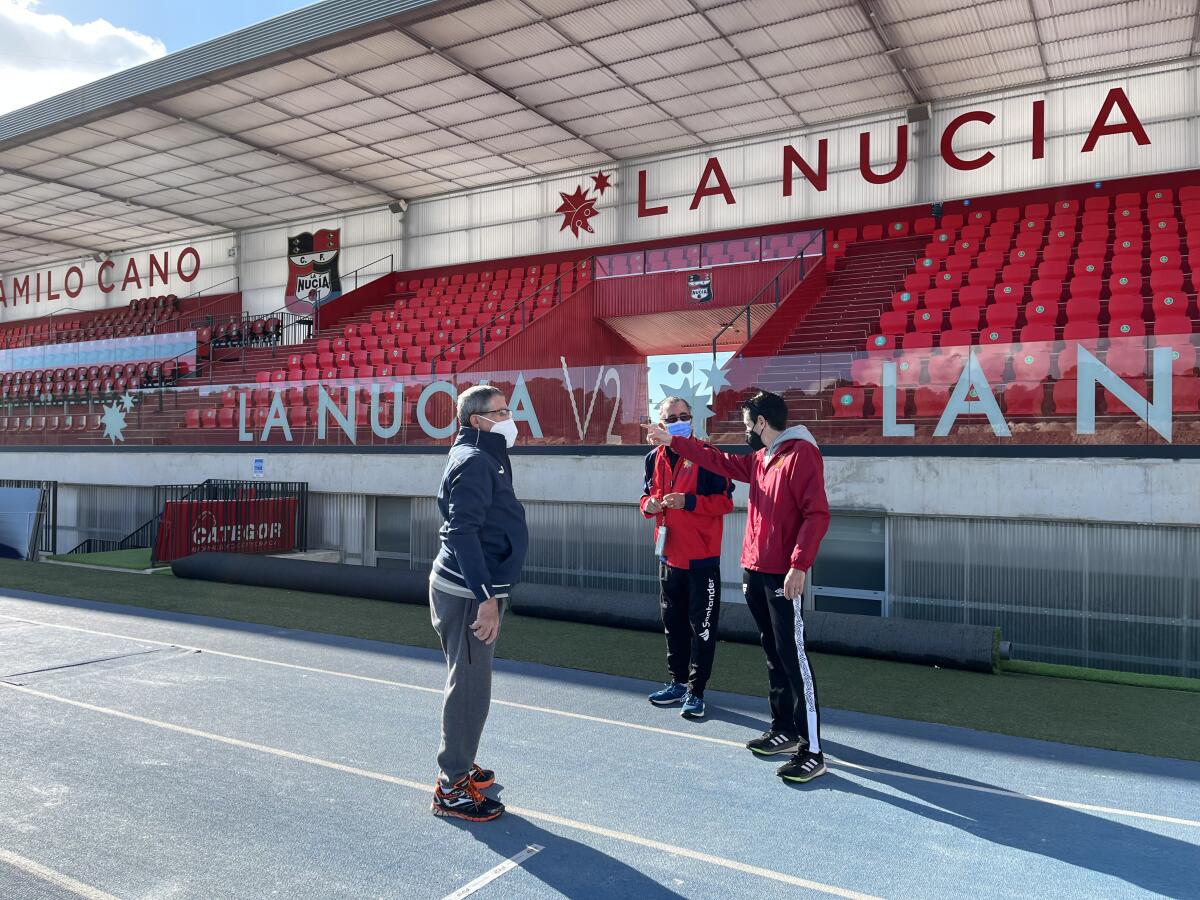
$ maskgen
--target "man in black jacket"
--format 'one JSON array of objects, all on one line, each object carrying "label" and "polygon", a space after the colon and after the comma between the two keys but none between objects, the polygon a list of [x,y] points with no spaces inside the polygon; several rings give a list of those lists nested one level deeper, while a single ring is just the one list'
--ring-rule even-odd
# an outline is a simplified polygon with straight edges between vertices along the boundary
[{"label": "man in black jacket", "polygon": [[476,386],[464,392],[458,399],[459,436],[451,448],[438,495],[438,505],[444,522],[439,531],[441,546],[430,577],[430,603],[432,620],[447,660],[448,675],[445,689],[438,763],[440,771],[432,802],[433,814],[477,821],[493,820],[503,813],[504,805],[482,793],[494,783],[494,773],[476,765],[475,757],[489,708],[494,643],[499,633],[503,604],[519,577],[529,541],[524,511],[514,492],[508,450],[515,442],[517,429],[502,392],[491,386]]}]

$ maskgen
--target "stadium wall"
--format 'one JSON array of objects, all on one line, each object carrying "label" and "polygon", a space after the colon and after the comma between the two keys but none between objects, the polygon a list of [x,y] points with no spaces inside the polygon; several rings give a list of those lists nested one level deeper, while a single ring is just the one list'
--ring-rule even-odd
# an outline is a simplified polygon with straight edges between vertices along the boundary
[{"label": "stadium wall", "polygon": [[[179,297],[239,276],[245,311],[257,314],[280,309],[285,298],[288,236],[322,228],[341,228],[340,272],[345,276],[362,266],[359,283],[390,270],[411,270],[510,257],[563,252],[744,228],[764,229],[818,218],[835,227],[839,216],[854,215],[860,224],[875,212],[928,203],[1158,173],[1200,169],[1200,146],[1190,135],[1200,93],[1200,62],[1179,62],[1131,70],[1125,74],[1073,79],[931,105],[930,121],[907,126],[907,164],[894,180],[872,184],[860,159],[863,134],[869,143],[869,173],[878,182],[897,164],[897,129],[905,126],[903,111],[813,126],[783,135],[711,146],[695,153],[652,155],[607,169],[614,186],[595,197],[597,214],[577,237],[563,223],[561,194],[591,185],[588,171],[412,202],[403,220],[382,207],[319,220],[299,220],[168,245],[153,245],[114,253],[111,271],[122,281],[129,257],[135,257],[144,276],[149,255],[195,247],[203,263],[196,281],[165,286]],[[59,308],[102,309],[157,292],[134,285],[105,294],[97,288],[97,261],[82,259],[3,275],[9,304],[0,308],[0,322],[45,315]],[[819,191],[793,168],[784,179],[784,147],[791,147],[815,169],[825,142],[828,180]],[[969,163],[989,152],[993,157],[981,168],[954,168],[943,155],[942,140],[951,124],[969,111],[994,116],[993,121],[962,121],[949,144],[954,156]],[[49,271],[53,274],[42,286],[41,301],[12,303],[13,280],[35,279]],[[79,266],[84,291],[69,299],[60,288],[71,266]],[[1131,109],[1149,142],[1120,127]],[[1094,132],[1095,148],[1082,151]],[[1129,103],[1113,101],[1114,89]],[[50,302],[50,286],[61,296]]]}]

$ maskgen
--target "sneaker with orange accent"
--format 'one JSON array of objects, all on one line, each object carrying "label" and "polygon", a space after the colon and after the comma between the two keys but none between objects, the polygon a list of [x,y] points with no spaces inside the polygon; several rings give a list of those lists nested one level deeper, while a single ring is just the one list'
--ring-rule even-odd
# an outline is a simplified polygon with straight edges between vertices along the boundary
[{"label": "sneaker with orange accent", "polygon": [[473,764],[468,774],[470,779],[477,789],[482,790],[492,787],[495,783],[495,772],[481,767],[476,764]]},{"label": "sneaker with orange accent", "polygon": [[476,822],[486,822],[497,818],[506,810],[502,802],[487,797],[474,785],[469,774],[447,789],[443,788],[440,784],[435,788],[431,808],[434,815],[444,817],[453,817]]}]

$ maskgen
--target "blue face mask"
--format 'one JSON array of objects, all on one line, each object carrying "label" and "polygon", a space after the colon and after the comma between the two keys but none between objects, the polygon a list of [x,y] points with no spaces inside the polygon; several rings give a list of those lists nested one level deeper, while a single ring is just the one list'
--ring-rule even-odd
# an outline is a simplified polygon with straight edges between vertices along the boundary
[{"label": "blue face mask", "polygon": [[674,437],[690,437],[692,434],[692,422],[678,421],[667,425],[667,431]]}]

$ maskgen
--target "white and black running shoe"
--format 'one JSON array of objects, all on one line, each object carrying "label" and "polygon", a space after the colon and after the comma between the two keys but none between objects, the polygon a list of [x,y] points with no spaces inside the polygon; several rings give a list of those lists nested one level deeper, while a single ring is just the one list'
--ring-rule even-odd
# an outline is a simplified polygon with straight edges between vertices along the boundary
[{"label": "white and black running shoe", "polygon": [[798,737],[770,729],[759,737],[747,742],[745,747],[758,755],[766,756],[797,753],[806,744]]},{"label": "white and black running shoe", "polygon": [[777,769],[777,774],[784,780],[800,783],[805,783],[827,772],[823,754],[816,754],[805,751],[798,753],[790,760]]}]

